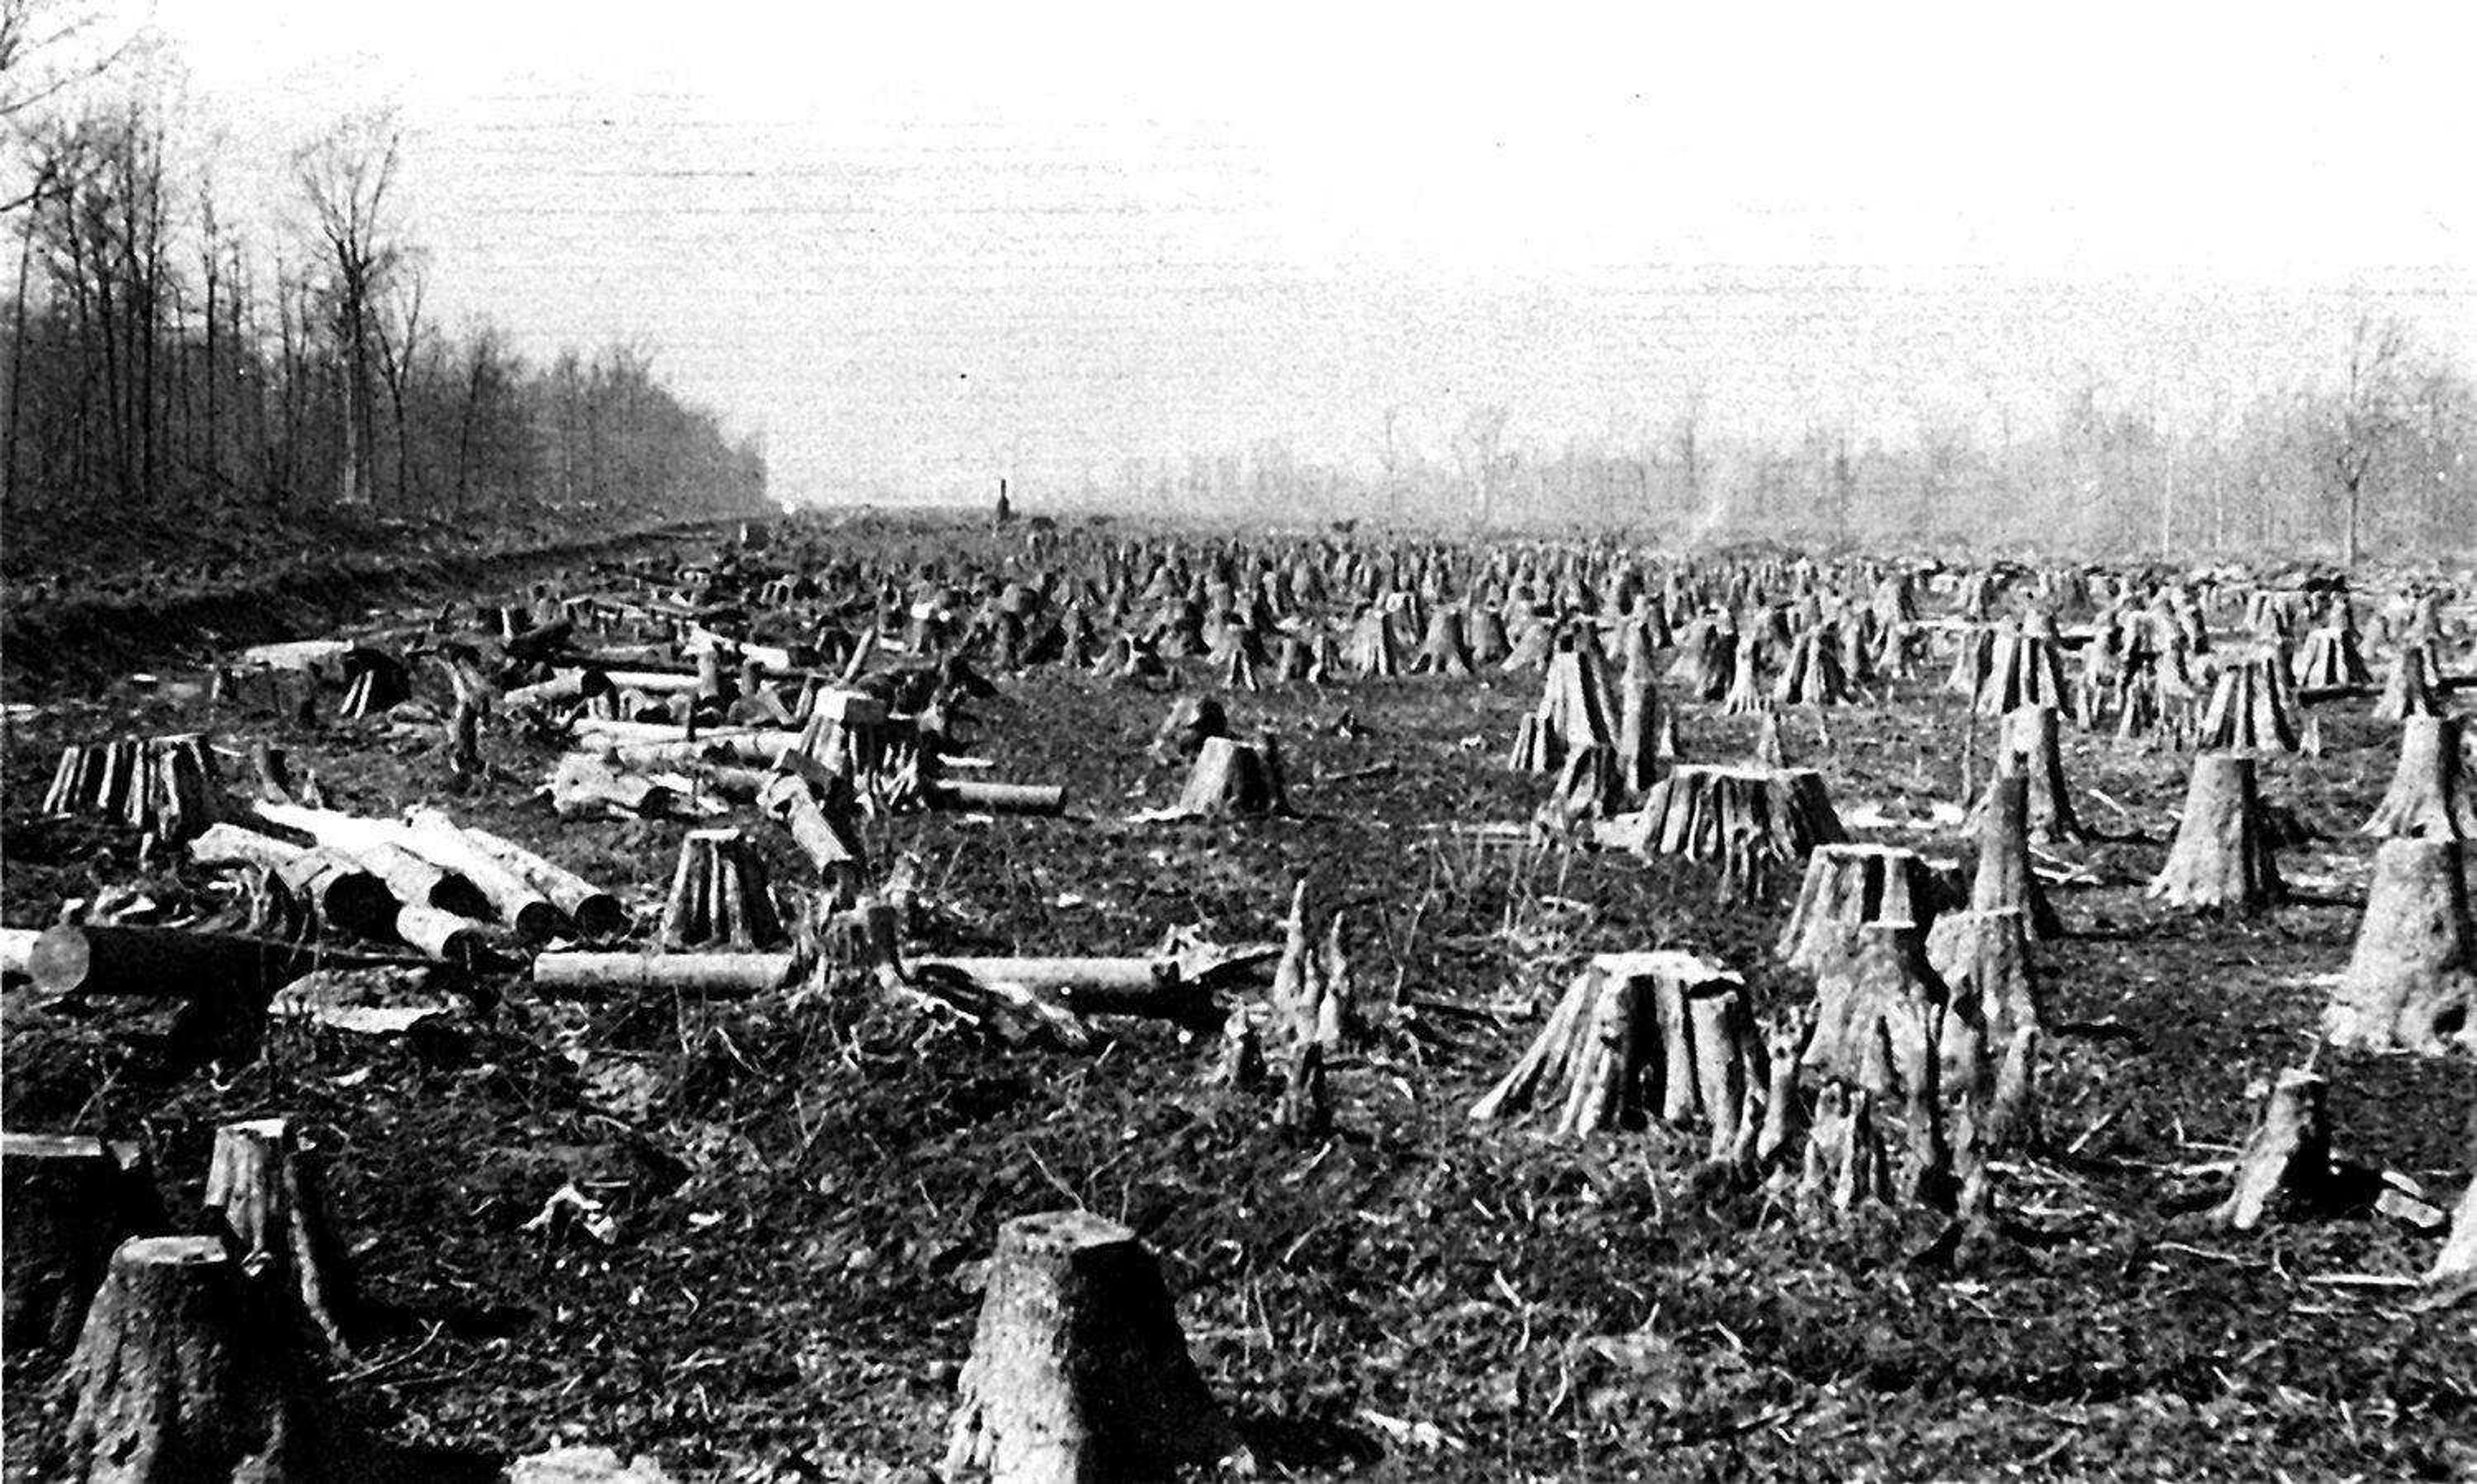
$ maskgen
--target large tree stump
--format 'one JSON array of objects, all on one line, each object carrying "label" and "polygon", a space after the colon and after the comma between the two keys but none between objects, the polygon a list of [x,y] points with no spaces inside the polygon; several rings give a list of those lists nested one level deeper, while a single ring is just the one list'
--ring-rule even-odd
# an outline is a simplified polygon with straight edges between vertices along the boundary
[{"label": "large tree stump", "polygon": [[338,1455],[316,1383],[279,1329],[272,1329],[222,1241],[213,1237],[158,1237],[128,1240],[114,1252],[66,1373],[74,1405],[67,1435],[71,1477],[129,1484],[210,1484],[213,1481],[307,1484],[355,1475],[354,1465]]},{"label": "large tree stump", "polygon": [[1439,603],[1432,610],[1423,639],[1411,666],[1412,673],[1465,678],[1473,673],[1474,658],[1465,641],[1461,615],[1451,607]]},{"label": "large tree stump", "polygon": [[2354,950],[2323,1016],[2323,1033],[2335,1045],[2379,1051],[2396,1048],[2439,1054],[2455,1040],[2464,1049],[2477,1050],[2477,961],[2472,961],[2471,928],[2460,841],[2403,837],[2384,841],[2375,852],[2373,876]]},{"label": "large tree stump", "polygon": [[2361,831],[2375,836],[2415,836],[2466,840],[2477,837],[2477,788],[2464,772],[2462,721],[2458,716],[2410,715],[2403,723],[2399,759],[2387,792]]},{"label": "large tree stump", "polygon": [[1927,935],[1927,958],[1948,994],[1948,1025],[1964,1016],[1983,1028],[1988,1046],[1997,1057],[2022,1030],[2043,1028],[2043,1017],[2032,962],[2024,914],[2020,908],[1972,909],[1939,917]]},{"label": "large tree stump", "polygon": [[2024,706],[2064,707],[2069,700],[2061,659],[2061,646],[2052,618],[2040,611],[2019,624],[2005,626],[1992,639],[1988,670],[1974,694],[1974,707],[1983,716],[2002,716]]},{"label": "large tree stump", "polygon": [[1235,1450],[1238,1439],[1194,1367],[1154,1258],[1126,1227],[1078,1209],[1020,1217],[1005,1224],[990,1266],[971,1354],[963,1371],[943,1470],[949,1479],[983,1474],[999,1484],[1100,1484],[1173,1477],[1181,1467],[1208,1465]]},{"label": "large tree stump", "polygon": [[2063,936],[2063,926],[2031,859],[2028,836],[2029,779],[2018,773],[1996,775],[1981,804],[1976,825],[1977,850],[1969,905],[1975,911],[2022,908],[2026,929],[2035,941],[2051,941]]},{"label": "large tree stump", "polygon": [[2338,621],[2315,628],[2310,632],[2298,664],[2297,684],[2304,688],[2363,685],[2370,683],[2373,676],[2364,658],[2359,631],[2344,610],[2344,597],[2342,614]]},{"label": "large tree stump", "polygon": [[1233,736],[1224,705],[1219,700],[1209,696],[1191,696],[1176,699],[1156,731],[1148,752],[1158,761],[1191,761],[1210,738]]},{"label": "large tree stump", "polygon": [[1857,928],[1866,923],[1887,921],[1923,926],[1934,919],[1939,893],[1923,860],[1906,848],[1847,842],[1818,845],[1809,856],[1800,892],[1775,947],[1775,953],[1791,967],[1813,971],[1848,954]]},{"label": "large tree stump", "polygon": [[2257,789],[2255,757],[2243,754],[2205,752],[2195,755],[2182,818],[2161,873],[2150,883],[2148,895],[2164,898],[2171,905],[2237,915],[2253,915],[2269,911],[2285,898],[2268,827]]},{"label": "large tree stump", "polygon": [[1731,691],[1739,653],[1735,629],[1724,628],[1718,620],[1706,616],[1693,621],[1681,639],[1679,656],[1670,669],[1668,678],[1679,682],[1687,699],[1708,702],[1720,700]]},{"label": "large tree stump", "polygon": [[1844,835],[1818,773],[1814,769],[1679,764],[1646,795],[1634,845],[1639,853],[1680,855],[1699,863],[1718,863],[1723,867],[1722,894],[1747,901],[1761,896],[1775,869]]},{"label": "large tree stump", "polygon": [[1782,671],[1775,680],[1770,701],[1778,706],[1805,705],[1821,706],[1839,705],[1855,698],[1835,641],[1836,636],[1830,626],[1818,626],[1799,634],[1792,643]]},{"label": "large tree stump", "polygon": [[0,1204],[7,1216],[0,1227],[0,1291],[5,1291],[5,1317],[0,1317],[12,1353],[37,1350],[56,1357],[65,1353],[77,1338],[89,1302],[120,1240],[132,1232],[136,1212],[124,1190],[129,1175],[99,1138],[12,1133],[0,1135]]},{"label": "large tree stump", "polygon": [[271,1313],[286,1314],[339,1359],[351,1351],[348,1326],[357,1321],[354,1278],[325,1216],[323,1183],[313,1156],[301,1149],[288,1118],[272,1117],[225,1123],[216,1131],[203,1202],[230,1245],[242,1275],[264,1290]]},{"label": "large tree stump", "polygon": [[692,830],[684,837],[673,881],[657,935],[659,943],[669,949],[717,948],[763,952],[788,941],[773,899],[763,861],[737,829]]},{"label": "large tree stump", "polygon": [[1714,1155],[1731,1148],[1745,1118],[1750,1086],[1759,1097],[1764,1077],[1760,1048],[1739,976],[1688,952],[1660,952],[1595,955],[1568,988],[1523,1056],[1469,1110],[1472,1120],[1492,1120],[1538,1108],[1552,1110],[1550,1132],[1564,1136],[1643,1127],[1655,1121],[1673,1126],[1700,1125],[1710,1130]]}]

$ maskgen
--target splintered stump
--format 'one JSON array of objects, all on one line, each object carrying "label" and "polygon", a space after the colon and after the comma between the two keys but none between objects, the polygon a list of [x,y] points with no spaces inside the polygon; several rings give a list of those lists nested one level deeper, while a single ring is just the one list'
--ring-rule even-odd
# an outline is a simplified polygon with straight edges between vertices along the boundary
[{"label": "splintered stump", "polygon": [[2376,699],[2372,714],[2377,721],[2398,721],[2414,717],[2438,715],[2440,711],[2431,684],[2428,649],[2411,641],[2400,646]]},{"label": "splintered stump", "polygon": [[1828,798],[1820,774],[1814,769],[1680,764],[1648,793],[1641,814],[1637,849],[1723,866],[1723,895],[1749,900],[1761,895],[1772,873],[1783,863],[1803,856],[1818,845],[1840,842],[1845,836]]},{"label": "splintered stump", "polygon": [[1933,918],[1938,891],[1922,858],[1905,848],[1845,842],[1817,846],[1809,858],[1800,891],[1774,951],[1789,966],[1813,971],[1847,952],[1851,936],[1863,924],[1887,921],[1923,925]]},{"label": "splintered stump", "polygon": [[214,1236],[131,1239],[113,1253],[66,1373],[74,1405],[67,1434],[69,1477],[142,1484],[210,1484],[213,1481],[315,1481],[354,1476],[351,1462],[338,1457],[322,1422],[322,1399],[309,1368],[267,1316],[224,1243]]},{"label": "splintered stump", "polygon": [[658,940],[668,949],[721,949],[763,952],[788,941],[773,900],[763,862],[738,829],[720,829],[689,831],[683,840],[675,875],[658,932]]},{"label": "splintered stump", "polygon": [[1267,735],[1252,746],[1227,737],[1205,738],[1173,811],[1180,816],[1197,818],[1271,815],[1289,811],[1278,751]]},{"label": "splintered stump", "polygon": [[2453,840],[2394,837],[2376,849],[2371,883],[2353,953],[2323,1014],[2323,1033],[2334,1045],[2380,1051],[2395,1048],[2439,1054],[2456,1039],[2463,1048],[2477,1050],[2477,958],[2473,958],[2462,843]]},{"label": "splintered stump", "polygon": [[1550,1131],[1562,1135],[1640,1128],[1655,1121],[1676,1127],[1699,1124],[1710,1130],[1715,1155],[1733,1145],[1745,1113],[1750,1078],[1760,1079],[1759,1046],[1739,976],[1688,952],[1662,952],[1595,955],[1564,994],[1536,1039],[1514,1065],[1470,1110],[1471,1119],[1486,1121],[1537,1109],[1551,1112]]},{"label": "splintered stump", "polygon": [[114,820],[168,841],[183,841],[204,830],[222,810],[221,782],[214,755],[200,733],[188,733],[153,738],[127,738],[102,743],[64,746],[44,802],[43,813]]},{"label": "splintered stump", "polygon": [[353,1310],[353,1280],[325,1217],[322,1186],[313,1159],[300,1148],[289,1119],[275,1117],[229,1123],[217,1127],[204,1200],[232,1249],[241,1274],[266,1293],[268,1313],[284,1314],[338,1358],[350,1352],[346,1326]]},{"label": "splintered stump", "polygon": [[2416,836],[2462,840],[2477,838],[2477,790],[2465,774],[2462,750],[2463,727],[2457,716],[2410,715],[2403,724],[2399,760],[2388,789],[2361,832],[2377,836]]},{"label": "splintered stump", "polygon": [[2051,941],[2063,936],[2063,926],[2032,863],[2028,836],[2028,779],[2014,773],[1993,778],[1982,803],[1976,826],[1978,853],[1971,885],[1970,909],[1977,911],[2021,908],[2027,932],[2035,941]]},{"label": "splintered stump", "polygon": [[0,1136],[0,1208],[7,1212],[0,1235],[0,1291],[5,1291],[5,1328],[11,1352],[40,1350],[58,1357],[75,1342],[90,1300],[120,1240],[130,1233],[130,1201],[125,1199],[123,1169],[98,1138],[9,1133]]},{"label": "splintered stump", "polygon": [[2330,1141],[2325,1111],[2326,1080],[2312,1072],[2291,1069],[2281,1073],[2238,1160],[2231,1194],[2207,1215],[2211,1224],[2235,1231],[2250,1231],[2276,1215],[2312,1208],[2323,1201],[2332,1179]]},{"label": "splintered stump", "polygon": [[1100,1484],[1173,1477],[1182,1468],[1209,1465],[1236,1449],[1236,1434],[1195,1370],[1155,1260],[1129,1229],[1086,1210],[1027,1215],[1005,1224],[992,1258],[971,1353],[963,1371],[942,1471],[948,1478],[985,1476],[998,1484]]},{"label": "splintered stump", "polygon": [[2182,818],[2162,871],[2149,885],[2148,895],[2164,898],[2171,905],[2237,915],[2251,915],[2270,911],[2285,896],[2257,783],[2256,759],[2248,754],[2204,753],[2195,755]]},{"label": "splintered stump", "polygon": [[1589,748],[1608,748],[1616,740],[1598,676],[1581,650],[1559,650],[1550,656],[1539,704],[1521,723],[1508,765],[1515,772],[1557,773],[1574,753]]}]

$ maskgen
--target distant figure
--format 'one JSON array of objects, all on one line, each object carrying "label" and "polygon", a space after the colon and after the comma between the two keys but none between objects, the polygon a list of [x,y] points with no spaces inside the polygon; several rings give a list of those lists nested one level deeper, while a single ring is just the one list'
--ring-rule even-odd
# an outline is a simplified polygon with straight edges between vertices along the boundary
[{"label": "distant figure", "polygon": [[1009,498],[1007,480],[1001,477],[995,507],[993,524],[998,527],[1004,527],[1012,523],[1014,518],[1014,513]]}]

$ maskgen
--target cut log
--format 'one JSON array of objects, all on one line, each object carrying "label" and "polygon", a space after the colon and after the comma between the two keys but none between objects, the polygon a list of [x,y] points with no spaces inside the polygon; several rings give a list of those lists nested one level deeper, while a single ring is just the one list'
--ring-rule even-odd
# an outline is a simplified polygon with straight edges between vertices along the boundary
[{"label": "cut log", "polygon": [[2477,959],[2472,959],[2472,936],[2461,841],[2403,837],[2386,840],[2376,849],[2372,878],[2354,950],[2322,1017],[2323,1033],[2334,1045],[2378,1051],[2395,1049],[2440,1054],[2455,1042],[2464,1050],[2477,1050]]},{"label": "cut log", "polygon": [[700,998],[746,998],[786,986],[795,972],[795,957],[789,952],[552,952],[535,956],[530,979],[538,993],[588,998],[685,996]]},{"label": "cut log", "polygon": [[242,1277],[263,1290],[270,1313],[287,1315],[338,1360],[350,1356],[347,1324],[356,1321],[353,1278],[326,1220],[322,1184],[313,1157],[302,1149],[288,1118],[271,1117],[225,1123],[216,1129],[203,1205],[232,1249]]},{"label": "cut log", "polygon": [[509,926],[525,942],[538,944],[569,934],[572,928],[564,914],[519,871],[476,842],[445,812],[424,804],[408,807],[404,816],[411,847],[469,881],[483,895],[496,920]]},{"label": "cut log", "polygon": [[0,1133],[0,1203],[8,1217],[0,1226],[0,1291],[5,1291],[5,1327],[11,1354],[38,1351],[57,1359],[65,1355],[78,1337],[88,1304],[119,1242],[134,1232],[135,1203],[124,1196],[125,1171],[99,1138],[46,1134]]},{"label": "cut log", "polygon": [[2410,715],[2403,722],[2399,760],[2388,789],[2361,832],[2381,837],[2405,836],[2468,840],[2477,837],[2477,788],[2465,772],[2462,721],[2458,716]]},{"label": "cut log", "polygon": [[675,876],[656,937],[663,947],[673,949],[770,950],[788,941],[762,861],[737,829],[691,830],[683,840]]},{"label": "cut log", "polygon": [[324,1420],[325,1400],[310,1369],[264,1322],[264,1315],[221,1240],[214,1237],[132,1238],[114,1252],[67,1370],[67,1385],[75,1402],[66,1436],[71,1477],[144,1484],[289,1484],[356,1476],[360,1468],[338,1454],[337,1436]]},{"label": "cut log", "polygon": [[2257,791],[2255,757],[2244,754],[2207,752],[2195,755],[2182,818],[2163,869],[2147,889],[2150,896],[2163,897],[2172,905],[2236,915],[2267,913],[2285,898],[2265,814]]},{"label": "cut log", "polygon": [[322,954],[297,945],[238,935],[133,925],[60,925],[44,930],[29,955],[28,972],[38,991],[49,995],[108,995],[264,998],[321,960],[337,963],[349,955]]},{"label": "cut log", "polygon": [[1065,787],[1059,784],[1033,784],[963,779],[941,779],[925,781],[921,798],[930,807],[967,812],[1025,816],[1055,817],[1065,812]]},{"label": "cut log", "polygon": [[313,928],[334,929],[370,938],[385,938],[399,906],[388,885],[354,858],[339,852],[321,848],[306,852],[277,867],[272,876],[291,901],[309,908]]},{"label": "cut log", "polygon": [[463,831],[471,843],[521,876],[567,917],[580,936],[589,940],[607,939],[625,932],[629,925],[629,912],[615,896],[528,850],[491,832],[468,826]]},{"label": "cut log", "polygon": [[949,1479],[978,1473],[1011,1484],[1096,1484],[1109,1480],[1168,1479],[1183,1467],[1208,1465],[1235,1450],[1237,1438],[1193,1366],[1156,1262],[1130,1229],[1078,1209],[1016,1218],[1003,1227],[990,1267],[971,1353],[962,1372],[943,1471]]}]

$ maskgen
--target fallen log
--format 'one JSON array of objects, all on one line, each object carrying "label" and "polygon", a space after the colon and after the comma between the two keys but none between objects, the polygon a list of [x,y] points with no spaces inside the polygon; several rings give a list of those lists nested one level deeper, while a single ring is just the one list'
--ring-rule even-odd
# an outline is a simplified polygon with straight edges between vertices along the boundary
[{"label": "fallen log", "polygon": [[48,995],[204,996],[234,990],[265,995],[313,967],[397,962],[394,958],[338,953],[249,936],[132,925],[59,925],[43,931],[28,955],[28,972],[38,991]]},{"label": "fallen log", "polygon": [[[1209,1004],[1213,988],[1273,956],[1271,949],[1229,952],[1199,969],[1174,957],[1129,956],[987,957],[910,956],[906,961],[913,971],[936,967],[985,982],[1009,982],[1050,996],[1073,1012],[1188,1020]],[[791,952],[551,952],[535,957],[531,979],[538,992],[586,997],[652,992],[728,998],[759,994],[788,983],[796,963]]]},{"label": "fallen log", "polygon": [[1064,811],[1065,791],[1063,785],[1013,783],[960,779],[934,779],[925,784],[924,797],[931,807],[997,814],[1057,816]]},{"label": "fallen log", "polygon": [[406,810],[406,827],[412,847],[432,859],[456,871],[480,890],[498,918],[528,942],[538,943],[569,933],[570,926],[564,914],[520,872],[469,837],[468,833],[443,811],[425,805],[413,805]]}]

